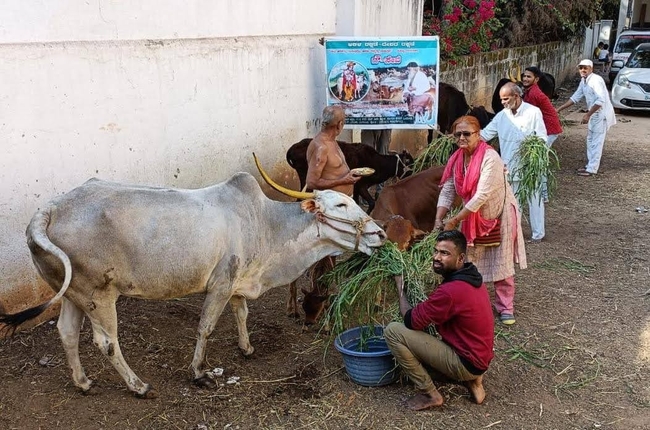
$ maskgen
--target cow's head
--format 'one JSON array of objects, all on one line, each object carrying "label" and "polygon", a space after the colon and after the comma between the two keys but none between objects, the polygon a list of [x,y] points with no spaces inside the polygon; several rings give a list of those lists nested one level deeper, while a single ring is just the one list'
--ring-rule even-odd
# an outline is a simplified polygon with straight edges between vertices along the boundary
[{"label": "cow's head", "polygon": [[388,239],[396,244],[398,248],[403,251],[409,248],[412,243],[418,239],[426,235],[426,232],[415,228],[414,227],[410,220],[408,220],[399,215],[394,215],[385,222],[384,226]]},{"label": "cow's head", "polygon": [[290,190],[275,183],[262,168],[258,158],[253,154],[256,165],[263,179],[272,187],[283,194],[303,200],[300,207],[305,211],[314,214],[318,225],[319,237],[323,240],[328,240],[344,250],[361,251],[368,255],[383,244],[386,238],[385,232],[356,204],[352,198],[342,193],[331,190],[322,190],[309,193]]},{"label": "cow's head", "polygon": [[351,197],[336,191],[329,190],[315,191],[315,198],[302,201],[301,206],[304,211],[315,214],[319,224],[320,237],[328,239],[343,249],[363,252],[370,256],[376,247],[380,247],[386,239],[386,234],[373,219],[369,217],[354,201]]},{"label": "cow's head", "polygon": [[476,118],[479,122],[481,128],[485,128],[494,117],[496,115],[486,110],[484,106],[471,106],[467,114]]},{"label": "cow's head", "polygon": [[319,295],[317,292],[309,291],[304,288],[301,288],[303,295],[302,307],[305,314],[304,326],[310,326],[315,324],[320,318],[328,303],[330,295],[327,293]]}]

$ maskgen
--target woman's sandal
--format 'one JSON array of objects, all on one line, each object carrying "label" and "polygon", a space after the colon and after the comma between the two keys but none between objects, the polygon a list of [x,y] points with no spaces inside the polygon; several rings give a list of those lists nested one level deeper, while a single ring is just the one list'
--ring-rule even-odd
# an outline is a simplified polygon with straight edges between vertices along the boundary
[{"label": "woman's sandal", "polygon": [[582,176],[587,177],[593,176],[596,174],[586,171],[578,171],[577,174],[578,176]]}]

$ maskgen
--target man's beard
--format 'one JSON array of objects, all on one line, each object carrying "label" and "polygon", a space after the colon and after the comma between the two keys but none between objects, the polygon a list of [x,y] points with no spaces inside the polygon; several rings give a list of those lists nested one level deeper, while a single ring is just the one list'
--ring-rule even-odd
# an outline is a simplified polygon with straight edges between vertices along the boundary
[{"label": "man's beard", "polygon": [[455,271],[450,269],[443,266],[438,266],[437,268],[434,262],[433,270],[435,273],[444,277]]}]

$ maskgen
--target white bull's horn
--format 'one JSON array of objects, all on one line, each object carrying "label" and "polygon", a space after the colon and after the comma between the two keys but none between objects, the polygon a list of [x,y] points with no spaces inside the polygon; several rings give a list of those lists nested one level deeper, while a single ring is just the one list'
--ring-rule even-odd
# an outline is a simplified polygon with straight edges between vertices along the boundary
[{"label": "white bull's horn", "polygon": [[521,82],[522,81],[521,72],[521,66],[518,64],[516,64],[517,76],[516,74],[517,82]]},{"label": "white bull's horn", "polygon": [[257,156],[253,153],[254,158],[256,166],[262,177],[270,186],[279,192],[291,197],[303,200],[313,198],[315,195],[315,193],[311,193],[298,191],[294,191],[283,187],[274,182],[265,172],[262,168]]}]

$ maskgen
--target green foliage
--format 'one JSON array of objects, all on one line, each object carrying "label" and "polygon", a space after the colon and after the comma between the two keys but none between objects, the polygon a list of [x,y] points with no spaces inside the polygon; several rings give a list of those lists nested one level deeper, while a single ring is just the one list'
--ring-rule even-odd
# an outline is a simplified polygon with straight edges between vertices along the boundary
[{"label": "green foliage", "polygon": [[511,181],[515,177],[519,184],[516,194],[520,207],[524,208],[529,206],[527,202],[538,192],[541,200],[541,193],[543,186],[544,179],[547,178],[547,184],[549,196],[552,194],[556,187],[555,172],[559,167],[559,160],[554,149],[548,147],[544,141],[539,137],[535,135],[530,135],[523,140],[518,149],[515,156],[518,161],[517,166],[511,173]]},{"label": "green foliage", "polygon": [[403,276],[407,296],[410,304],[414,305],[425,300],[430,290],[439,283],[439,278],[433,271],[433,250],[437,241],[438,231],[434,231],[406,251],[400,251],[393,242],[387,242],[369,257],[361,253],[356,253],[346,260],[336,265],[333,270],[322,276],[322,281],[338,285],[338,293],[334,298],[328,313],[323,320],[323,324],[330,327],[330,334],[336,335],[351,327],[381,325],[396,319],[399,315],[398,308],[399,299],[394,277],[399,275]]},{"label": "green foliage", "polygon": [[[561,41],[583,36],[585,27],[589,26],[596,19],[605,18],[602,14],[602,8],[604,4],[614,2],[612,0],[497,0],[498,11],[496,16],[505,24],[497,34],[501,47],[523,46],[556,41]],[[611,18],[616,19],[617,15]]]},{"label": "green foliage", "polygon": [[460,56],[481,52],[486,52],[493,48],[495,32],[502,27],[495,15],[497,9],[494,0],[449,0],[444,2],[443,13],[434,15],[432,10],[425,11],[423,25],[423,35],[440,35],[441,57],[452,61]]},{"label": "green foliage", "polygon": [[585,27],[589,26],[597,19],[613,19],[616,27],[620,2],[616,0],[493,0],[489,1],[473,0],[443,0],[441,10],[424,10],[423,35],[439,35],[441,42],[441,57],[453,63],[459,56],[501,48],[531,45],[555,41],[561,41],[583,36]]},{"label": "green foliage", "polygon": [[413,166],[413,173],[415,174],[436,165],[446,165],[450,157],[456,148],[456,141],[451,135],[442,135],[432,141],[427,147],[415,160]]}]

